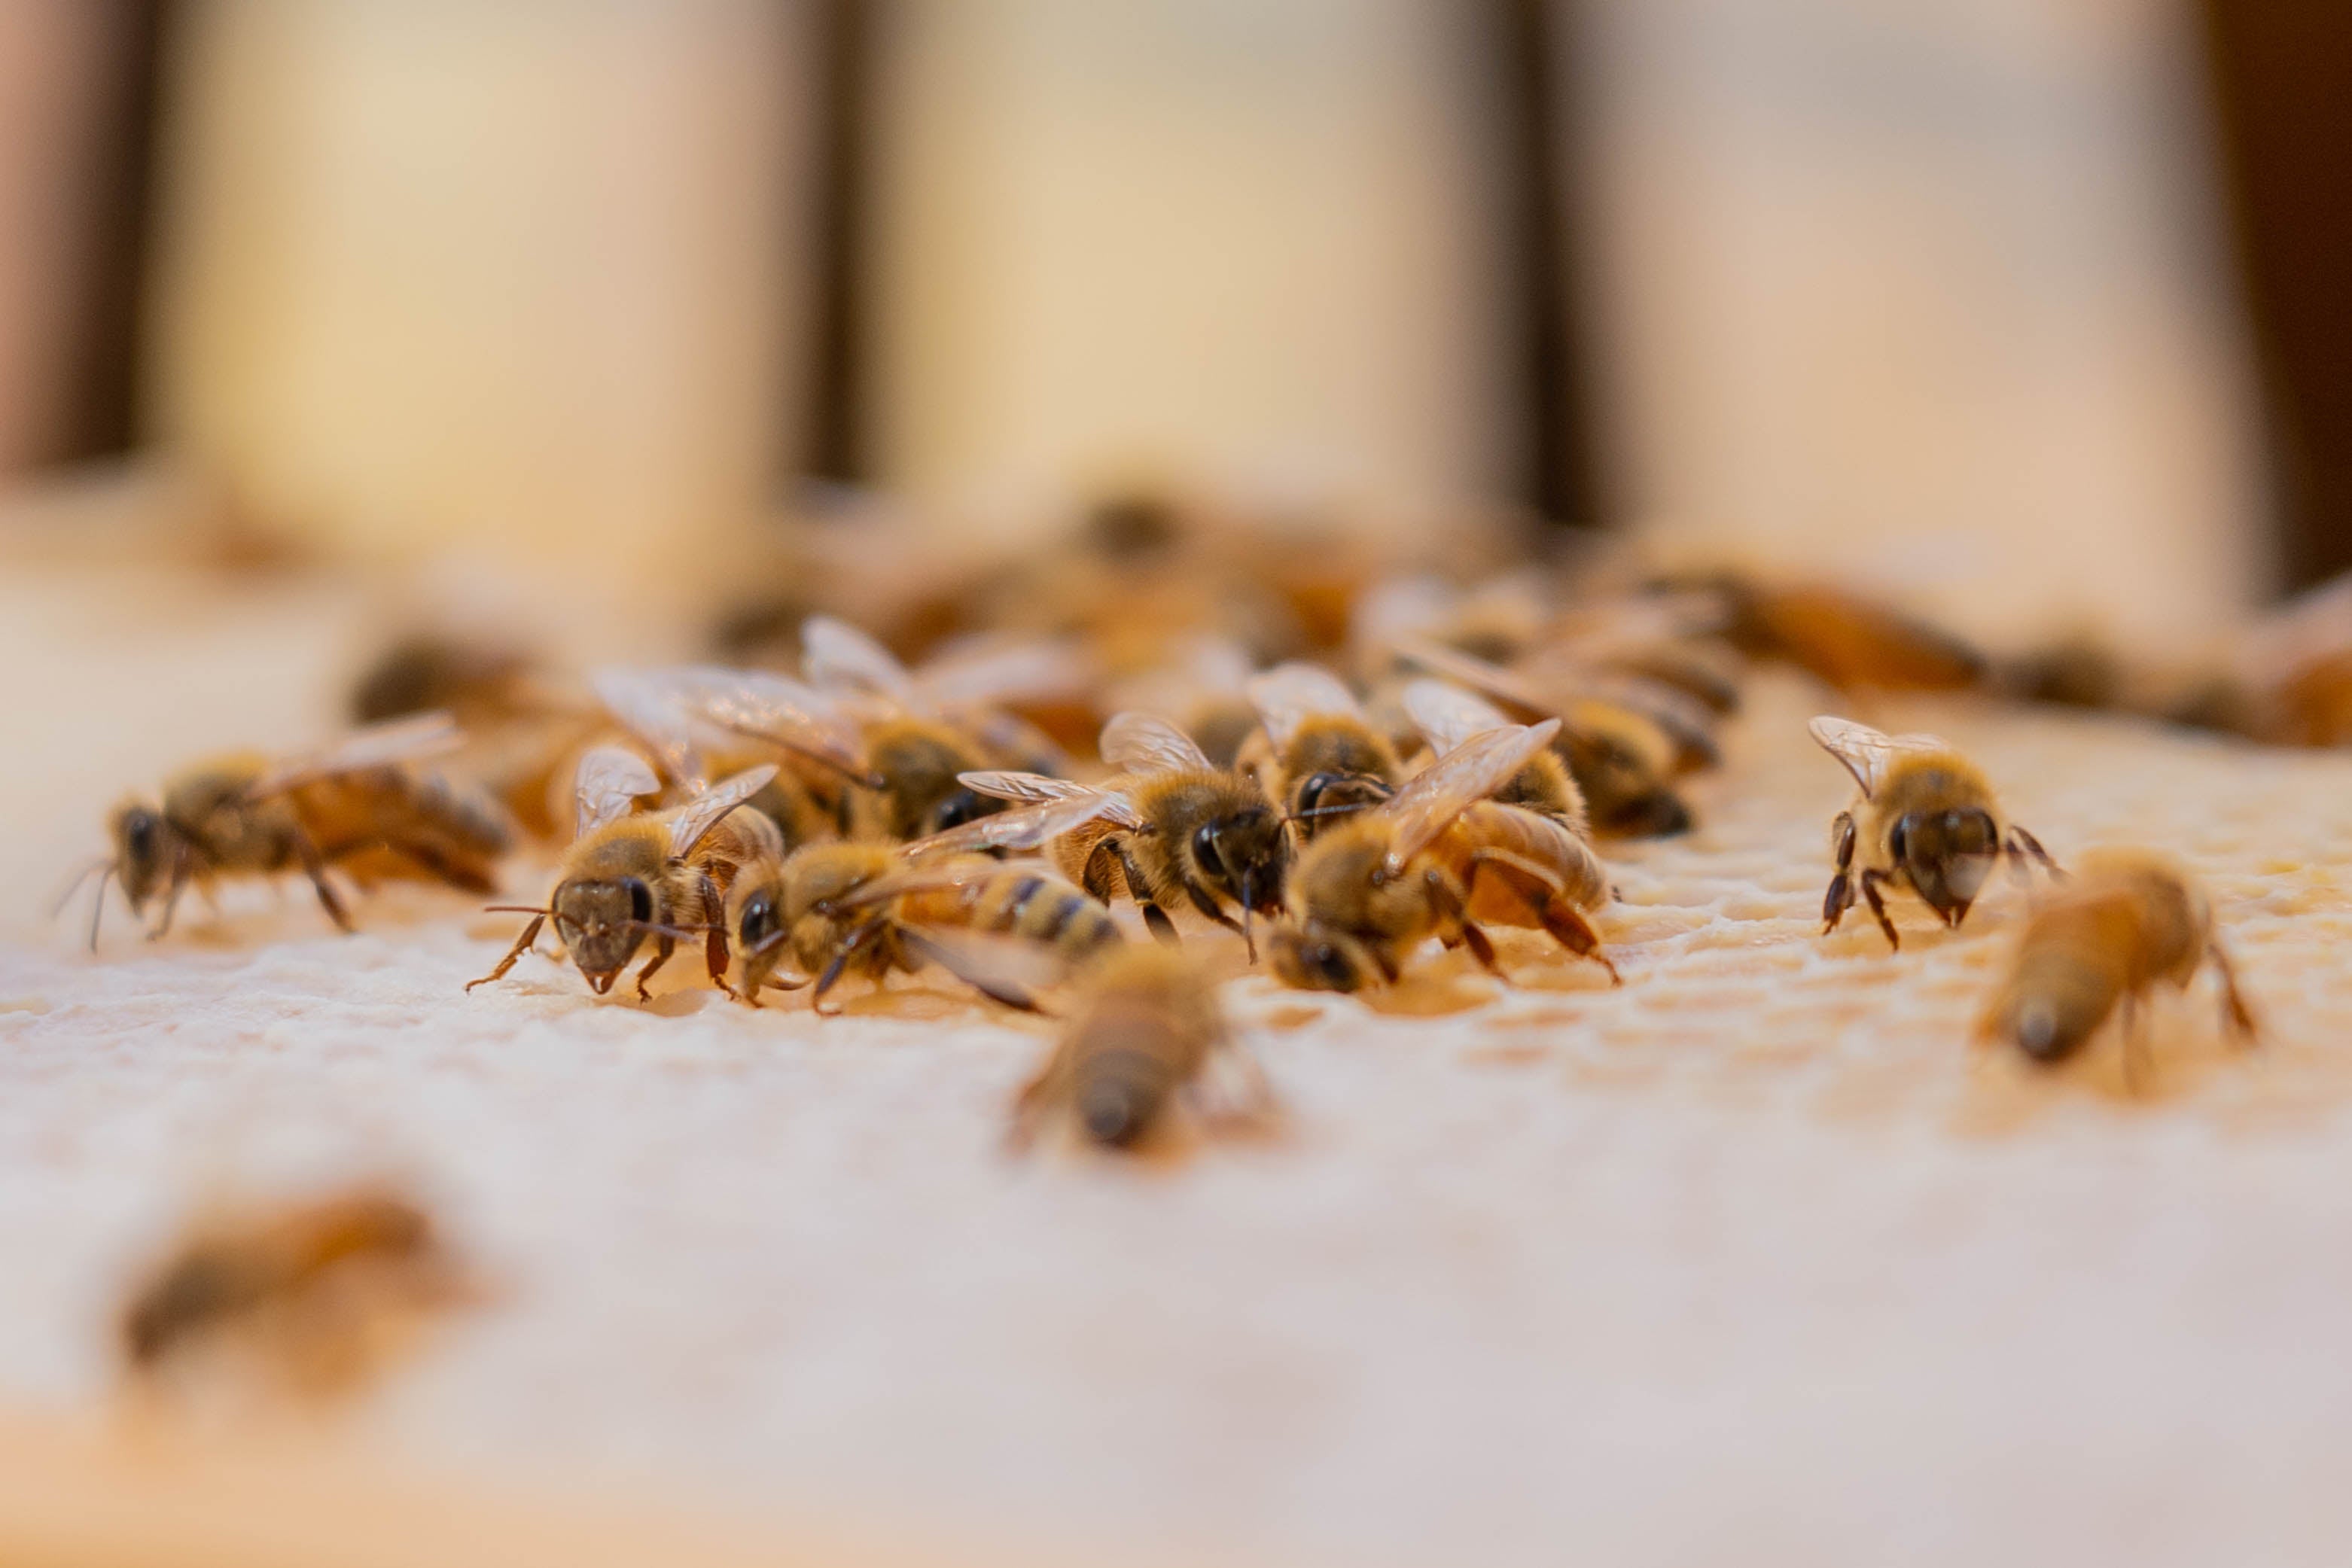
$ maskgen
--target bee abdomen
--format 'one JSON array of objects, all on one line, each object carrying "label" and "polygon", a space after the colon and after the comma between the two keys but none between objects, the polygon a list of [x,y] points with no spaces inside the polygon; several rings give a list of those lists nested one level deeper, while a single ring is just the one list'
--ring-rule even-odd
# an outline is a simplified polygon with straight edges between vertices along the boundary
[{"label": "bee abdomen", "polygon": [[1076,887],[1033,873],[1013,879],[985,928],[1062,947],[1074,958],[1088,956],[1124,939],[1108,910]]},{"label": "bee abdomen", "polygon": [[2067,950],[2028,951],[2003,996],[1997,1015],[1998,1030],[2036,1061],[2056,1062],[2074,1053],[2095,1033],[2113,1010],[2123,990],[2122,976],[2108,966],[2084,962]]},{"label": "bee abdomen", "polygon": [[1176,1075],[1172,1064],[1158,1054],[1126,1047],[1115,1047],[1092,1053],[1080,1063],[1073,1098],[1075,1112],[1088,1137],[1107,1146],[1126,1147],[1139,1139],[1156,1118],[1173,1086]]},{"label": "bee abdomen", "polygon": [[390,773],[390,788],[417,819],[469,852],[486,858],[496,858],[507,852],[512,842],[512,824],[504,809],[487,794],[452,783],[440,773],[404,768]]}]

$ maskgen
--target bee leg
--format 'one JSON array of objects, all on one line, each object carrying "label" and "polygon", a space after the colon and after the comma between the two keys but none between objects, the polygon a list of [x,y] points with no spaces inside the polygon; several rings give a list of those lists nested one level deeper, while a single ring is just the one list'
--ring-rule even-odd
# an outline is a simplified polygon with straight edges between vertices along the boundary
[{"label": "bee leg", "polygon": [[1482,967],[1498,979],[1507,978],[1500,967],[1491,938],[1476,925],[1465,922],[1461,927],[1461,939]]},{"label": "bee leg", "polygon": [[534,915],[507,953],[489,974],[467,983],[464,989],[469,993],[475,987],[498,980],[507,974],[526,950],[533,947],[541,933],[546,917],[542,915]]},{"label": "bee leg", "polygon": [[1123,838],[1106,836],[1103,843],[1111,844],[1129,895],[1141,909],[1147,927],[1157,940],[1167,946],[1181,946],[1181,939],[1171,919],[1152,896],[1148,883],[1127,849]]},{"label": "bee leg", "polygon": [[1115,841],[1117,835],[1107,835],[1093,845],[1081,872],[1081,886],[1098,902],[1108,905],[1114,896],[1109,876],[1118,862],[1120,846]]},{"label": "bee leg", "polygon": [[2216,967],[2222,1001],[2224,1029],[2236,1045],[2250,1046],[2259,1043],[2261,1037],[2259,1026],[2239,987],[2233,963],[2218,942],[2209,943],[2207,956]]},{"label": "bee leg", "polygon": [[705,947],[706,967],[709,977],[715,987],[731,998],[741,998],[726,978],[731,959],[725,926],[725,900],[714,879],[706,873],[700,879],[699,890],[704,922],[708,928]]},{"label": "bee leg", "polygon": [[827,1011],[823,1005],[824,997],[838,980],[848,964],[855,956],[879,937],[887,925],[887,917],[877,916],[854,933],[837,950],[815,982],[812,997],[812,1010],[821,1013]]},{"label": "bee leg", "polygon": [[1862,894],[1877,923],[1889,942],[1891,950],[1899,951],[1900,942],[1899,936],[1885,907],[1879,889],[1880,883],[1889,879],[1885,873],[1871,868],[1860,873],[1859,882]]},{"label": "bee leg", "polygon": [[637,998],[641,1002],[650,1002],[651,997],[646,986],[647,979],[661,967],[674,953],[677,945],[674,938],[666,936],[659,937],[655,954],[638,973],[635,982]]},{"label": "bee leg", "polygon": [[316,846],[307,834],[297,831],[293,838],[293,845],[304,873],[313,886],[322,906],[337,926],[347,935],[354,929],[340,899],[326,878],[324,862]]},{"label": "bee leg", "polygon": [[1823,905],[1823,936],[1835,931],[1844,912],[1853,906],[1854,894],[1850,873],[1855,844],[1855,828],[1851,813],[1841,811],[1833,821],[1832,831],[1835,846],[1835,873],[1829,885]]},{"label": "bee leg", "polygon": [[2064,880],[2065,874],[2033,835],[2023,828],[2011,824],[2005,847],[2011,857],[2029,856],[2054,880]]},{"label": "bee leg", "polygon": [[[1237,934],[1247,935],[1239,922],[1224,913],[1213,893],[1188,880],[1183,885],[1183,890],[1195,908],[1213,922]],[[1255,957],[1253,942],[1251,956],[1254,962]]]},{"label": "bee leg", "polygon": [[460,863],[429,843],[387,841],[384,847],[420,868],[435,880],[459,891],[478,895],[494,895],[498,891],[496,882],[481,869]]}]

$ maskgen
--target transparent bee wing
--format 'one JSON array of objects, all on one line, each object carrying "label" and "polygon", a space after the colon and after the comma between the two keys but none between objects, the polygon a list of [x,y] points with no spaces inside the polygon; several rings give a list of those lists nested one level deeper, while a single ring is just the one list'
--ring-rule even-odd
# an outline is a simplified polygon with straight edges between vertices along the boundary
[{"label": "transparent bee wing", "polygon": [[581,757],[576,773],[577,833],[580,837],[630,813],[637,798],[659,792],[662,780],[645,758],[623,747],[606,746],[592,748]]},{"label": "transparent bee wing", "polygon": [[1559,720],[1550,719],[1533,727],[1509,727],[1475,735],[1433,762],[1430,767],[1406,782],[1381,810],[1394,825],[1385,865],[1390,874],[1401,874],[1407,862],[1446,829],[1468,806],[1491,795],[1548,746],[1559,730]]},{"label": "transparent bee wing", "polygon": [[779,771],[774,764],[763,764],[737,773],[699,793],[677,810],[670,821],[671,844],[670,852],[672,859],[685,859],[722,819],[764,788]]},{"label": "transparent bee wing", "polygon": [[1406,637],[1396,640],[1391,648],[1397,655],[1441,677],[1476,691],[1535,716],[1556,714],[1558,706],[1552,695],[1515,671],[1423,638]]},{"label": "transparent bee wing", "polygon": [[1074,781],[1025,772],[996,770],[961,772],[958,780],[976,792],[1024,804],[1079,800],[1100,801],[1099,814],[1125,827],[1140,828],[1144,821],[1125,796]]},{"label": "transparent bee wing", "polygon": [[1443,681],[1421,677],[1407,684],[1402,699],[1407,715],[1441,756],[1451,751],[1474,736],[1509,726],[1511,721],[1495,706],[1473,693]]},{"label": "transparent bee wing", "polygon": [[660,770],[674,783],[697,788],[708,779],[680,687],[673,672],[607,667],[591,673],[591,685],[614,718],[651,751]]},{"label": "transparent bee wing", "polygon": [[866,765],[857,729],[833,697],[801,682],[772,673],[693,665],[677,673],[679,685],[695,711],[709,723],[732,735],[765,741],[814,758],[852,776],[863,778]]},{"label": "transparent bee wing", "polygon": [[1027,992],[1057,984],[1067,975],[1067,962],[1048,945],[1011,936],[901,923],[898,928],[901,936],[919,956],[940,966],[960,979],[996,999],[1018,1007],[1032,1008]]},{"label": "transparent bee wing", "polygon": [[1832,716],[1819,716],[1809,721],[1807,728],[1812,738],[1847,768],[1866,798],[1874,796],[1893,763],[1902,756],[1933,754],[1949,749],[1946,742],[1937,737],[1921,733],[1890,737],[1864,724]]},{"label": "transparent bee wing", "polygon": [[945,863],[934,862],[901,866],[832,900],[833,904],[843,909],[881,904],[906,894],[928,892],[956,892],[975,886],[1005,871],[1004,862],[982,860]]},{"label": "transparent bee wing", "polygon": [[927,664],[915,678],[914,690],[921,704],[936,710],[951,710],[1061,697],[1092,685],[1093,672],[1091,657],[1076,644],[1057,641],[1022,641],[969,649]]},{"label": "transparent bee wing", "polygon": [[993,849],[1030,850],[1068,832],[1110,810],[1121,798],[1108,793],[1092,792],[986,816],[906,844],[899,852],[909,858]]},{"label": "transparent bee wing", "polygon": [[254,799],[273,795],[323,779],[444,754],[464,745],[465,737],[448,713],[434,712],[408,716],[357,730],[320,750],[281,761],[251,786],[247,793]]},{"label": "transparent bee wing", "polygon": [[1099,750],[1105,763],[1120,771],[1129,773],[1211,770],[1213,766],[1195,742],[1172,722],[1152,715],[1132,711],[1117,714],[1106,723],[1100,735]]},{"label": "transparent bee wing", "polygon": [[1363,711],[1353,692],[1338,677],[1318,665],[1293,660],[1250,677],[1244,687],[1266,727],[1269,737],[1278,748],[1288,747],[1303,722],[1314,716],[1328,716],[1361,719]]},{"label": "transparent bee wing", "polygon": [[905,703],[914,695],[914,680],[903,664],[881,643],[859,629],[829,615],[813,615],[803,623],[803,672],[810,684],[821,689],[871,692]]}]

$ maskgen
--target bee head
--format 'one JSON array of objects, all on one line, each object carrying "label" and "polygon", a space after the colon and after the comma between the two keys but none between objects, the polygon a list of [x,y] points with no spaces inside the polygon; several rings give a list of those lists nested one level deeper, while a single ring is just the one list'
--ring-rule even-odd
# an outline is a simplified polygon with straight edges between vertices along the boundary
[{"label": "bee head", "polygon": [[1369,774],[1326,770],[1302,779],[1294,793],[1292,816],[1301,828],[1301,836],[1310,838],[1318,831],[1356,813],[1385,802],[1394,792],[1382,779]]},{"label": "bee head", "polygon": [[142,912],[147,900],[164,890],[183,848],[180,834],[161,812],[143,803],[134,801],[119,809],[109,822],[114,850],[113,870],[133,911]]},{"label": "bee head", "polygon": [[1353,992],[1370,983],[1379,972],[1367,950],[1354,938],[1317,926],[1285,924],[1277,926],[1269,944],[1270,961],[1276,977],[1294,988]]},{"label": "bee head", "polygon": [[1288,856],[1288,841],[1282,817],[1267,805],[1253,804],[1205,822],[1194,831],[1188,849],[1200,881],[1234,899],[1246,911],[1279,909]]},{"label": "bee head", "polygon": [[635,876],[608,879],[579,879],[559,886],[551,904],[557,933],[572,959],[598,995],[608,993],[616,977],[641,946],[654,915],[651,889]]},{"label": "bee head", "polygon": [[1956,926],[1963,920],[1984,884],[2000,850],[1997,831],[1990,815],[1979,808],[1963,808],[1937,811],[1914,811],[1897,820],[1889,835],[1888,849],[1916,893],[1950,925]]}]

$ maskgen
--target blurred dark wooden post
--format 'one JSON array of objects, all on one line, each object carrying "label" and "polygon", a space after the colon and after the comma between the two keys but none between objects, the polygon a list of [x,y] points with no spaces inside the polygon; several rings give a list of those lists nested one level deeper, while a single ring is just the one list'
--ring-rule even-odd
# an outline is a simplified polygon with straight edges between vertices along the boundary
[{"label": "blurred dark wooden post", "polygon": [[2286,587],[2303,587],[2352,568],[2352,4],[2345,0],[2203,0],[2210,66],[2241,256],[2264,384],[2282,529],[2280,558]]},{"label": "blurred dark wooden post", "polygon": [[100,131],[94,159],[91,261],[78,337],[60,457],[73,460],[127,452],[139,436],[138,403],[143,303],[154,224],[155,192],[164,44],[175,0],[112,0],[118,16],[111,68],[102,82],[107,99],[98,106]]},{"label": "blurred dark wooden post", "polygon": [[1572,0],[1488,0],[1489,26],[1497,60],[1509,233],[1506,248],[1517,294],[1514,314],[1521,340],[1519,402],[1527,427],[1527,456],[1521,497],[1551,521],[1590,526],[1606,521],[1591,433],[1586,337],[1577,319],[1578,279],[1566,90],[1574,75],[1561,67],[1573,33],[1567,12]]},{"label": "blurred dark wooden post", "polygon": [[806,474],[821,479],[856,483],[872,477],[866,447],[867,332],[866,329],[870,269],[868,195],[873,174],[870,143],[877,33],[874,0],[815,0],[816,93],[814,305]]}]

